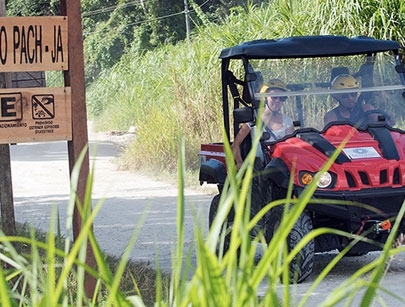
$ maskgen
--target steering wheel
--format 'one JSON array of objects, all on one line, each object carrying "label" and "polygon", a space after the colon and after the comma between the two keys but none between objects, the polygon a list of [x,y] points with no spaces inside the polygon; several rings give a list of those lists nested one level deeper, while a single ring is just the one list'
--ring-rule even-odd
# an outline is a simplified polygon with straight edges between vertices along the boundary
[{"label": "steering wheel", "polygon": [[[366,118],[373,114],[378,114],[384,116],[384,121],[382,121],[381,122],[385,122],[387,123],[392,119],[391,115],[390,115],[386,112],[380,109],[375,109],[371,110],[368,110],[364,112],[364,117]],[[379,119],[378,122],[380,122],[380,121]]]}]

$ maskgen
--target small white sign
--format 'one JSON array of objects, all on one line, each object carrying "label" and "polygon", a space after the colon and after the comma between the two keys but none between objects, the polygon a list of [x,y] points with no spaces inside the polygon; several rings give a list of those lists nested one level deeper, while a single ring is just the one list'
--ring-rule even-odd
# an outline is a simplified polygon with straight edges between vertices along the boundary
[{"label": "small white sign", "polygon": [[381,157],[379,153],[372,147],[358,147],[354,148],[344,148],[343,151],[350,159],[356,159],[373,158],[377,158]]}]

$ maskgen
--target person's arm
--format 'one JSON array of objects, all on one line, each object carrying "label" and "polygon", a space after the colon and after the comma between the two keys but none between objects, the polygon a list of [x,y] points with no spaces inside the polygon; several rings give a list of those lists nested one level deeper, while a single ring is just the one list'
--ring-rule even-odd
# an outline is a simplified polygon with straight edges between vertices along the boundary
[{"label": "person's arm", "polygon": [[[389,114],[389,117],[385,119],[387,124],[391,126],[393,126],[395,125],[395,121],[392,115]],[[366,112],[372,110],[376,110],[374,106],[370,104],[364,104],[363,107],[363,111]],[[372,122],[378,122],[378,113],[374,113],[376,114],[372,114],[368,115],[368,120],[370,120]]]},{"label": "person's arm", "polygon": [[[364,118],[370,122],[378,122],[378,114],[374,113],[375,114],[371,114],[366,118]],[[362,105],[363,111],[365,112],[373,110],[375,110],[375,107],[370,104],[366,103],[367,104]]]},{"label": "person's arm", "polygon": [[285,118],[285,124],[286,128],[285,131],[285,135],[286,135],[290,134],[294,132],[294,126],[292,118],[286,115],[284,116]]},{"label": "person's arm", "polygon": [[250,132],[251,129],[247,123],[243,124],[235,138],[231,146],[232,151],[235,159],[236,167],[238,169],[240,168],[243,162],[243,160],[241,154],[240,145]]},{"label": "person's arm", "polygon": [[332,110],[328,112],[324,115],[324,126],[325,126],[329,123],[333,121],[336,121],[337,119],[335,112]]}]

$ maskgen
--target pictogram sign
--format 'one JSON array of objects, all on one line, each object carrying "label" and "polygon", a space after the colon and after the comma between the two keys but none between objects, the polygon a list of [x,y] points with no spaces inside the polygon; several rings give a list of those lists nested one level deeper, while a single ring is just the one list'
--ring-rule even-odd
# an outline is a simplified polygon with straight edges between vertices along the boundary
[{"label": "pictogram sign", "polygon": [[54,95],[33,95],[32,98],[32,109],[33,119],[53,119],[55,115]]}]

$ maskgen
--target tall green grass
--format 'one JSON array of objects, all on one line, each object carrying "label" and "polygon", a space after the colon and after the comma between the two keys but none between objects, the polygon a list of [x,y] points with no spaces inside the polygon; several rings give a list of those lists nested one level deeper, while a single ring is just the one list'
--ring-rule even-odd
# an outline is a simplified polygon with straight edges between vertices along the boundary
[{"label": "tall green grass", "polygon": [[[113,268],[110,262],[111,258],[103,254],[92,230],[94,219],[102,205],[102,200],[92,209],[91,195],[94,170],[92,170],[88,179],[84,202],[80,203],[75,194],[81,165],[85,152],[84,150],[72,172],[71,181],[71,193],[67,215],[67,233],[72,231],[74,206],[76,206],[83,222],[80,233],[72,244],[69,235],[62,243],[60,231],[55,235],[56,217],[55,210],[53,210],[49,231],[45,241],[38,239],[34,230],[30,236],[6,236],[0,231],[0,259],[1,263],[0,272],[0,306],[134,306],[136,302],[141,302],[136,306],[143,306],[145,301],[150,303],[150,297],[143,301],[138,282],[143,276],[137,276],[135,271],[128,270],[130,252],[135,243],[137,234],[136,229],[128,243],[128,247],[121,256],[119,260],[114,262]],[[162,274],[152,274],[158,276],[157,280],[147,281],[152,288],[158,283],[161,287],[159,294],[165,293],[165,285],[168,279]],[[89,296],[86,284],[90,278],[95,282],[95,289],[93,294]],[[95,267],[88,263],[86,255],[89,251],[89,245],[95,260]],[[132,288],[123,290],[123,277],[132,283]],[[25,253],[21,253],[21,246],[24,246]],[[149,288],[146,292],[150,296]],[[155,288],[152,293],[157,293]]]},{"label": "tall green grass", "polygon": [[[72,212],[74,204],[78,206],[84,222],[78,238],[72,244],[67,238],[64,243],[54,234],[55,218],[51,222],[50,231],[45,242],[37,240],[33,232],[29,237],[0,235],[0,306],[203,306],[306,306],[309,298],[330,271],[341,259],[350,246],[332,260],[317,277],[305,295],[299,300],[295,297],[291,287],[278,287],[282,284],[289,285],[289,264],[304,246],[319,235],[333,233],[354,238],[352,245],[365,238],[326,228],[312,230],[289,252],[285,243],[289,232],[309,201],[315,188],[314,182],[299,199],[286,198],[269,203],[252,220],[249,213],[251,186],[253,175],[254,152],[250,153],[240,171],[236,171],[233,162],[229,160],[229,175],[221,196],[220,209],[208,233],[195,217],[196,266],[192,266],[182,260],[187,253],[183,246],[185,231],[184,214],[186,205],[184,196],[185,144],[181,141],[178,162],[178,183],[179,191],[177,209],[177,247],[173,255],[172,272],[169,285],[159,270],[153,287],[156,294],[155,301],[146,303],[143,289],[138,288],[139,275],[123,274],[129,260],[130,249],[136,245],[136,230],[128,243],[128,247],[113,271],[95,238],[91,225],[101,206],[101,201],[91,210],[91,194],[93,178],[93,169],[89,175],[85,201],[81,204],[76,204],[75,190],[80,167],[75,167],[72,173],[72,188],[67,225],[72,225]],[[343,303],[349,305],[355,297],[361,296],[361,306],[370,306],[385,289],[382,284],[390,258],[405,251],[405,246],[392,248],[399,225],[397,221],[394,226],[380,257],[371,263],[361,268],[328,295],[323,306],[335,306]],[[264,215],[275,206],[283,206],[287,208],[277,232],[266,248],[259,262],[255,263],[256,245],[249,236],[250,232]],[[218,243],[224,240],[222,225],[231,209],[236,210],[228,253],[217,256]],[[96,289],[90,297],[85,291],[86,275],[96,279]],[[90,267],[85,261],[89,242],[96,261],[96,267]],[[119,285],[124,277],[132,283],[132,291],[128,293],[120,289]],[[30,253],[21,255],[15,247],[18,243],[29,247]],[[229,142],[225,142],[228,160],[232,157]],[[265,244],[263,236],[259,234],[254,241]],[[404,216],[405,210],[404,205],[398,215],[398,221]],[[396,293],[387,293],[400,301],[404,300]],[[259,142],[256,137],[254,146]]]},{"label": "tall green grass", "polygon": [[[96,83],[89,88],[90,95],[88,99],[90,110],[94,113],[99,112],[93,108],[102,107],[102,112],[95,118],[96,124],[102,130],[127,130],[131,125],[136,127],[136,141],[128,147],[122,163],[127,167],[137,169],[153,165],[155,169],[176,172],[176,162],[178,154],[177,145],[181,135],[186,135],[187,152],[186,157],[186,165],[195,169],[197,165],[197,157],[199,145],[202,139],[208,140],[214,138],[220,131],[219,123],[221,118],[217,108],[220,104],[220,96],[216,95],[220,79],[218,73],[212,76],[214,61],[217,68],[217,55],[219,51],[211,53],[206,49],[211,47],[202,43],[189,48],[179,49],[173,46],[147,54],[141,59],[133,59],[129,57]],[[198,75],[194,75],[196,71],[200,71]]]}]

